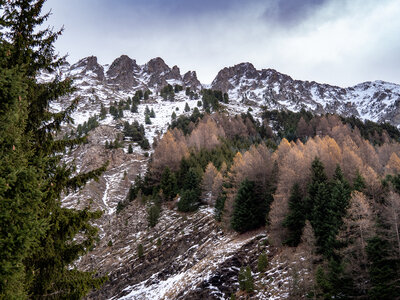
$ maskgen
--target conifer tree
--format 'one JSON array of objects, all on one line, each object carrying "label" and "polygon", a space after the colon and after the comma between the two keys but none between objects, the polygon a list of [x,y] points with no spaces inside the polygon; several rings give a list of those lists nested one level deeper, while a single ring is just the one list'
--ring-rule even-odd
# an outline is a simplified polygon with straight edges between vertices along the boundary
[{"label": "conifer tree", "polygon": [[300,191],[299,185],[297,183],[292,187],[291,194],[289,200],[289,213],[286,217],[283,224],[289,231],[289,235],[285,243],[290,246],[297,246],[300,242],[303,230],[305,224],[306,218],[305,206],[303,198]]},{"label": "conifer tree", "polygon": [[147,113],[145,116],[145,124],[149,125],[153,124],[152,123],[150,119],[150,117]]},{"label": "conifer tree", "polygon": [[240,185],[239,189],[236,196],[234,204],[233,213],[231,220],[231,225],[233,229],[241,233],[257,228],[257,227],[265,225],[265,220],[266,206],[263,200],[263,198],[256,194],[255,187],[255,183],[252,181],[250,181],[246,178]]},{"label": "conifer tree", "polygon": [[[49,113],[48,108],[52,101],[73,91],[71,79],[62,80],[58,76],[50,83],[37,83],[36,78],[40,71],[55,71],[65,60],[54,55],[54,42],[62,32],[55,33],[48,29],[38,29],[47,19],[49,14],[41,15],[44,0],[20,0],[2,3],[3,9],[1,18],[6,34],[1,33],[0,54],[1,73],[0,80],[0,121],[1,133],[0,154],[1,158],[0,177],[1,186],[0,191],[1,204],[0,223],[0,247],[6,246],[6,252],[0,251],[7,262],[0,265],[0,296],[11,299],[38,298],[49,296],[60,298],[80,298],[103,282],[105,278],[94,278],[92,273],[80,271],[70,265],[78,258],[85,253],[94,245],[97,229],[90,224],[91,220],[100,216],[102,212],[91,212],[87,209],[79,210],[63,208],[60,201],[61,193],[81,188],[89,180],[99,176],[105,167],[73,177],[76,168],[62,163],[59,155],[67,146],[71,147],[83,142],[84,138],[72,140],[56,140],[55,137],[62,124],[71,121],[70,115],[78,102],[74,101],[65,111],[58,113]],[[73,239],[79,231],[82,235],[82,239]],[[12,131],[4,130],[12,127]]]},{"label": "conifer tree", "polygon": [[155,118],[155,113],[153,108],[152,108],[149,114],[150,118]]},{"label": "conifer tree", "polygon": [[184,110],[186,111],[184,112],[189,112],[190,110],[190,108],[187,102],[186,102]]},{"label": "conifer tree", "polygon": [[353,184],[353,189],[357,191],[361,192],[365,189],[366,185],[365,180],[362,176],[358,170],[355,178]]},{"label": "conifer tree", "polygon": [[348,207],[351,196],[351,189],[350,185],[345,178],[339,165],[337,165],[333,179],[331,191],[331,201],[333,216],[334,220],[332,225],[336,235],[339,229],[343,222],[342,219],[346,215],[346,211]]},{"label": "conifer tree", "polygon": [[103,104],[101,104],[100,115],[100,119],[102,120],[106,118],[107,112],[107,111]]},{"label": "conifer tree", "polygon": [[200,201],[200,196],[201,192],[200,187],[200,177],[194,168],[190,168],[184,180],[181,194],[181,198],[178,204],[178,210],[186,212],[190,211],[194,211],[198,208]]},{"label": "conifer tree", "polygon": [[268,266],[268,258],[266,253],[264,252],[263,252],[259,255],[257,267],[259,272],[264,272]]},{"label": "conifer tree", "polygon": [[160,187],[161,189],[165,198],[165,200],[169,201],[173,199],[176,195],[177,185],[175,174],[171,172],[169,168],[167,166],[161,176]]},{"label": "conifer tree", "polygon": [[138,107],[137,103],[133,102],[131,108],[131,112],[133,113],[137,113],[138,111]]},{"label": "conifer tree", "polygon": [[326,183],[327,179],[322,162],[316,157],[312,163],[311,167],[312,175],[311,182],[309,186],[308,187],[308,196],[306,199],[306,209],[307,217],[310,219],[314,204],[314,201],[313,201],[317,194],[319,187],[320,183]]},{"label": "conifer tree", "polygon": [[238,275],[239,286],[240,290],[245,291],[248,293],[252,293],[254,290],[254,281],[252,276],[250,267],[248,266],[244,267],[241,267],[241,268]]},{"label": "conifer tree", "polygon": [[152,204],[148,209],[148,217],[147,215],[148,222],[150,227],[155,227],[158,221],[160,214],[160,206],[156,204]]},{"label": "conifer tree", "polygon": [[27,80],[23,76],[22,65],[9,67],[9,54],[12,46],[4,42],[4,37],[1,35],[0,52],[0,188],[0,299],[26,298],[26,276],[23,262],[29,255],[30,249],[35,246],[39,237],[42,236],[47,227],[47,223],[39,219],[39,213],[42,208],[41,200],[43,192],[39,185],[44,174],[42,170],[38,170],[28,162],[33,158],[34,150],[29,141],[30,135],[25,134],[25,129],[27,122],[28,105]]},{"label": "conifer tree", "polygon": [[371,287],[369,291],[369,299],[377,300],[380,299],[387,300],[392,299],[396,299],[400,293],[400,288],[398,282],[399,262],[390,256],[391,246],[388,241],[378,236],[375,236],[369,241],[366,249],[369,261],[370,261],[369,272],[371,284]]}]

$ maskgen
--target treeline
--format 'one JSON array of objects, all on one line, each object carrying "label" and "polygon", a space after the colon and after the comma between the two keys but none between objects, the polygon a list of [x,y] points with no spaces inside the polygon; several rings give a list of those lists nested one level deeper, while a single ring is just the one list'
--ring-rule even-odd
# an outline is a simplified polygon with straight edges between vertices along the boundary
[{"label": "treeline", "polygon": [[299,112],[283,111],[274,110],[272,111],[265,110],[262,116],[264,124],[267,124],[269,135],[272,136],[271,130],[277,133],[276,137],[280,139],[285,138],[289,141],[293,141],[300,139],[304,142],[310,137],[318,135],[324,136],[330,128],[336,126],[339,120],[340,120],[342,124],[347,124],[354,130],[358,131],[362,138],[369,140],[374,145],[380,145],[391,140],[400,141],[400,131],[394,126],[388,123],[378,123],[367,120],[363,122],[359,119],[355,117],[337,117],[336,115],[328,114],[320,116],[316,116],[309,112],[303,109]]},{"label": "treeline", "polygon": [[291,290],[292,295],[299,294],[320,298],[339,298],[392,299],[399,291],[400,241],[399,237],[400,191],[400,145],[396,140],[398,131],[385,125],[368,122],[360,129],[352,122],[334,115],[317,116],[304,112],[296,113],[265,112],[263,124],[253,119],[250,113],[232,117],[219,113],[209,115],[186,117],[174,123],[166,134],[157,142],[146,176],[131,188],[150,197],[159,197],[160,201],[175,201],[179,211],[192,211],[203,204],[214,206],[216,218],[223,227],[243,232],[265,226],[269,233],[271,243],[289,253],[296,253],[291,258],[303,257],[302,264],[310,276],[300,290]]}]

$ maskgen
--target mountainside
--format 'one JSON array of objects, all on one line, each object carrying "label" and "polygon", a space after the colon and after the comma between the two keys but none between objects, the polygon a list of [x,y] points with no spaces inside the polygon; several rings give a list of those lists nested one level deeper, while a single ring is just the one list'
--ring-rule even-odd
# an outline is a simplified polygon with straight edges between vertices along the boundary
[{"label": "mountainside", "polygon": [[271,69],[256,70],[251,63],[242,63],[231,67],[221,70],[211,84],[212,88],[229,93],[230,98],[255,102],[268,108],[286,109],[294,111],[298,111],[303,108],[318,113],[336,113],[345,116],[353,115],[363,120],[367,119],[378,122],[389,122],[398,126],[400,122],[399,108],[400,104],[400,85],[379,81],[361,83],[353,87],[345,88],[314,82],[295,80],[288,76]]},{"label": "mountainside", "polygon": [[[242,265],[250,265],[254,271],[257,267],[257,258],[265,251],[270,262],[266,277],[253,271],[254,281],[265,289],[258,289],[253,299],[280,299],[289,297],[288,291],[301,281],[295,273],[307,273],[307,269],[287,261],[284,253],[279,253],[270,245],[263,229],[241,234],[229,232],[214,220],[214,210],[209,207],[202,207],[199,211],[189,214],[179,213],[173,205],[162,204],[159,223],[153,229],[148,226],[149,203],[132,202],[121,212],[117,214],[118,205],[126,201],[131,186],[137,179],[137,175],[144,175],[149,165],[154,148],[173,120],[173,115],[189,117],[197,107],[203,113],[204,107],[200,93],[206,86],[201,84],[193,70],[182,75],[177,65],[171,68],[160,58],[153,59],[144,65],[140,65],[126,55],[122,55],[109,65],[100,65],[94,56],[85,58],[72,65],[63,65],[60,76],[74,78],[76,90],[71,97],[60,99],[53,103],[52,110],[59,111],[67,107],[72,99],[79,97],[80,102],[73,116],[75,124],[63,129],[63,134],[73,137],[77,135],[80,128],[87,128],[88,142],[66,154],[65,160],[77,164],[77,173],[90,171],[109,161],[108,169],[97,182],[92,180],[83,190],[64,197],[63,204],[67,207],[101,209],[105,214],[96,222],[100,229],[100,239],[96,248],[77,262],[77,266],[85,270],[97,270],[100,275],[109,274],[109,281],[102,289],[91,294],[88,299],[227,299],[238,289],[238,271]],[[342,88],[314,82],[294,80],[290,77],[270,69],[256,70],[251,63],[243,63],[220,71],[210,86],[211,89],[226,92],[229,97],[228,103],[221,103],[221,109],[231,116],[250,111],[256,120],[262,121],[263,108],[298,111],[302,109],[320,114],[328,112],[346,116],[353,115],[362,119],[382,122],[386,121],[398,126],[400,122],[400,86],[380,81],[363,83],[349,88]],[[143,127],[143,136],[140,141],[127,134],[126,122]],[[39,80],[48,81],[54,75],[42,74]],[[308,251],[295,253],[301,262]],[[91,117],[97,122],[93,128],[89,127]],[[118,141],[121,146],[109,147],[113,141]],[[163,88],[170,84],[173,92]],[[149,146],[142,146],[145,139],[149,142]],[[143,248],[143,255],[139,254],[140,244]],[[149,117],[150,111],[154,113],[154,117]],[[117,111],[113,116],[112,109]]]}]

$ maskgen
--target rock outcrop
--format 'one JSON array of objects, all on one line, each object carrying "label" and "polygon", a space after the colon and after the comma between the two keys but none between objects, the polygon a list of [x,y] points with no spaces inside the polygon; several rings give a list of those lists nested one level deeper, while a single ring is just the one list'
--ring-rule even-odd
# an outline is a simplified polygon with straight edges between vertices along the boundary
[{"label": "rock outcrop", "polygon": [[70,67],[70,72],[75,70],[78,75],[83,76],[91,76],[90,72],[91,72],[95,75],[95,79],[96,79],[101,82],[104,81],[105,77],[104,72],[104,68],[99,63],[98,65],[97,57],[95,56],[91,56],[82,59]]},{"label": "rock outcrop", "polygon": [[133,60],[126,55],[123,55],[118,58],[114,60],[107,72],[107,82],[112,84],[121,86],[123,88],[131,88],[140,84],[136,78],[135,73],[140,72],[140,67],[137,65],[135,60]]}]

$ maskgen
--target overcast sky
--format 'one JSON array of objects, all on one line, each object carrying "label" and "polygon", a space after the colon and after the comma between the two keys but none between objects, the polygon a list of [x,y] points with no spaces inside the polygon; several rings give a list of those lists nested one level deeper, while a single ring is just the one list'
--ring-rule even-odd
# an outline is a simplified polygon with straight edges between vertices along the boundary
[{"label": "overcast sky", "polygon": [[194,69],[202,83],[210,83],[221,68],[243,62],[252,62],[257,69],[272,68],[300,80],[310,80],[347,87],[364,81],[383,80],[400,84],[400,0],[224,0],[48,0],[44,9],[53,11],[48,24],[57,28],[64,25],[66,30],[55,45],[60,54],[69,54],[69,62],[73,63],[81,58],[91,55],[97,56],[101,64],[110,63],[122,54],[126,54],[141,64],[157,56],[162,57],[170,67],[178,64],[182,73]]}]

